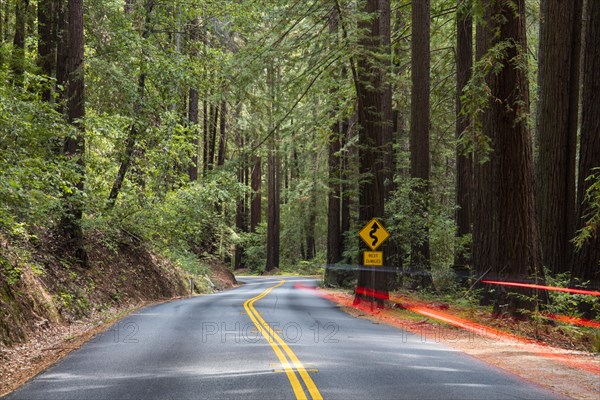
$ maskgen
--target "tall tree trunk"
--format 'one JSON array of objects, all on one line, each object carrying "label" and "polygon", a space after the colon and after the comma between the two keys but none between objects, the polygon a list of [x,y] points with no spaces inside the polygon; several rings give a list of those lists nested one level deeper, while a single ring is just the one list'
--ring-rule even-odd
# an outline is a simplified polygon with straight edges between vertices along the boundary
[{"label": "tall tree trunk", "polygon": [[3,33],[2,39],[4,42],[8,42],[10,29],[9,30],[10,20],[10,1],[6,0],[2,3],[4,4],[3,21],[4,32]]},{"label": "tall tree trunk", "polygon": [[[456,82],[456,139],[460,140],[470,124],[469,117],[462,114],[462,103],[461,98],[463,91],[471,76],[471,71],[473,64],[473,53],[472,49],[473,43],[471,0],[458,0],[457,11],[457,39],[456,62],[457,69]],[[473,175],[472,154],[466,154],[461,147],[457,144],[456,161],[456,203],[458,208],[455,214],[457,230],[456,234],[459,238],[471,233],[473,184]],[[471,263],[469,255],[471,249],[467,248],[454,252],[454,266],[464,266]]]},{"label": "tall tree trunk", "polygon": [[[5,18],[6,8],[4,4],[7,1],[0,1],[0,44],[1,46],[4,42],[4,31],[6,27],[5,26]],[[0,56],[0,66],[2,66],[4,62],[1,53]]]},{"label": "tall tree trunk", "polygon": [[[359,203],[359,223],[367,223],[371,218],[384,216],[384,201],[386,194],[386,190],[384,186],[385,174],[385,163],[387,146],[386,139],[383,134],[386,123],[384,105],[387,92],[387,86],[385,82],[384,69],[377,58],[366,54],[374,53],[389,58],[389,46],[385,46],[380,32],[382,24],[389,25],[389,21],[382,23],[381,18],[389,18],[389,13],[381,13],[382,9],[386,9],[389,5],[383,4],[385,0],[367,0],[362,11],[372,17],[368,20],[362,19],[359,23],[359,28],[363,29],[365,33],[359,40],[359,45],[363,50],[358,58],[355,83],[358,101],[359,145],[360,172]],[[364,293],[378,293],[377,300],[378,306],[383,306],[383,300],[387,295],[387,285],[386,274],[372,268],[371,270],[360,270],[358,278],[355,302],[359,302]],[[365,291],[365,287],[376,292]]]},{"label": "tall tree trunk", "polygon": [[[600,168],[600,46],[600,1],[588,0],[586,14],[586,31],[584,43],[582,99],[582,116],[579,161],[579,170],[577,206],[577,227],[581,228],[592,209],[592,205],[586,202],[585,195],[592,182],[586,179],[593,173],[592,168]],[[576,253],[572,271],[574,276],[582,281],[590,281],[595,288],[600,287],[600,233],[596,232],[595,236],[590,237],[580,250]]]},{"label": "tall tree trunk", "polygon": [[268,178],[268,195],[267,226],[267,250],[266,271],[270,271],[279,268],[280,231],[280,158],[278,148],[278,139],[274,138],[270,147],[267,178]]},{"label": "tall tree trunk", "polygon": [[316,252],[315,230],[316,226],[317,195],[317,185],[318,165],[317,152],[312,152],[312,163],[314,167],[313,172],[310,199],[306,213],[307,214],[306,237],[306,260],[310,260],[314,259]]},{"label": "tall tree trunk", "polygon": [[262,198],[261,193],[262,173],[261,171],[262,161],[260,156],[256,155],[253,158],[253,163],[251,175],[251,187],[253,194],[252,193],[251,205],[250,232],[256,232],[257,226],[261,223],[262,217]]},{"label": "tall tree trunk", "polygon": [[541,18],[538,79],[539,95],[537,122],[537,137],[539,144],[537,168],[537,214],[539,223],[543,260],[543,264],[551,269],[554,274],[569,271],[573,248],[570,239],[574,236],[575,198],[575,182],[576,146],[578,121],[579,84],[582,14],[583,0],[573,0],[566,2],[551,0],[543,0],[541,4]]},{"label": "tall tree trunk", "polygon": [[[56,41],[57,45],[56,64],[56,70],[55,74],[56,78],[56,87],[57,89],[65,86],[67,79],[67,69],[69,44],[68,25],[67,0],[56,0],[55,19],[56,17]],[[59,91],[60,99],[64,99],[66,93],[64,91]]]},{"label": "tall tree trunk", "polygon": [[83,214],[82,194],[84,189],[85,169],[84,157],[85,153],[85,126],[82,120],[85,116],[84,73],[84,42],[83,19],[83,0],[69,0],[68,7],[69,35],[69,45],[67,69],[68,73],[67,86],[67,105],[66,112],[68,121],[73,125],[76,131],[75,135],[69,135],[65,141],[64,148],[64,153],[67,157],[75,162],[79,170],[76,182],[73,182],[79,193],[78,195],[67,194],[65,215],[61,225],[68,242],[68,248],[74,249],[76,256],[84,266],[87,266],[87,256],[84,248],[81,221]]},{"label": "tall tree trunk", "polygon": [[[41,73],[47,77],[52,77],[54,70],[54,49],[56,44],[54,40],[54,29],[55,23],[54,19],[55,13],[55,0],[39,0],[37,13],[38,17],[38,58],[37,62],[40,69]],[[42,92],[42,99],[46,101],[51,101],[52,91],[49,82]]]},{"label": "tall tree trunk", "polygon": [[226,100],[222,100],[221,104],[220,115],[220,133],[219,148],[217,160],[217,165],[220,166],[224,165],[225,158],[226,152],[226,131],[227,123],[226,125],[227,113],[227,105]]},{"label": "tall tree trunk", "polygon": [[[478,270],[491,269],[491,276],[499,280],[516,281],[528,280],[531,276],[537,281],[543,280],[538,228],[536,222],[533,186],[534,181],[531,138],[525,116],[529,111],[529,104],[527,72],[520,61],[527,48],[525,28],[525,0],[518,0],[514,2],[515,8],[504,2],[495,2],[487,6],[485,13],[486,30],[484,48],[489,49],[499,43],[514,43],[507,49],[504,59],[494,61],[503,65],[501,70],[490,74],[485,78],[491,94],[484,115],[483,133],[489,138],[493,150],[489,154],[488,168],[484,174],[489,183],[477,188],[484,201],[478,202],[477,207],[490,206],[477,211],[476,215],[488,213],[490,219],[483,220],[475,219],[474,223],[478,228],[480,235],[475,235],[473,244],[474,260],[481,264],[476,266]],[[532,308],[534,303],[515,295],[506,296],[502,288],[496,306],[506,305],[509,313],[518,314],[521,308]],[[526,290],[510,290],[510,292],[533,294]]]},{"label": "tall tree trunk", "polygon": [[[0,1],[0,44],[1,46],[4,42],[4,34],[5,24],[4,26],[5,9],[4,5],[5,1]],[[1,54],[0,55],[0,66],[3,66],[4,62],[4,61]]]},{"label": "tall tree trunk", "polygon": [[272,67],[267,67],[267,81],[270,93],[270,105],[268,129],[272,134],[270,141],[268,168],[268,200],[267,223],[266,264],[265,271],[270,271],[279,268],[280,232],[280,173],[279,136],[277,128],[274,131],[274,117],[277,98],[275,91],[275,72]]},{"label": "tall tree trunk", "polygon": [[27,13],[29,5],[29,0],[15,0],[15,32],[13,42],[13,47],[11,61],[11,68],[13,75],[13,81],[16,87],[22,87],[24,83],[25,52],[25,48]]},{"label": "tall tree trunk", "polygon": [[[480,277],[492,270],[486,263],[490,256],[489,252],[493,244],[489,242],[491,235],[487,234],[487,231],[492,225],[491,213],[487,211],[493,209],[495,198],[488,195],[492,191],[491,164],[488,160],[487,149],[483,148],[482,144],[483,140],[475,140],[473,160],[473,186],[474,188],[472,210],[473,214],[472,235],[472,260],[473,266]],[[488,27],[483,20],[476,24],[476,57],[477,61],[481,61],[486,55],[489,47],[489,41],[488,37],[490,34]],[[472,116],[473,122],[480,126],[475,135],[480,136],[489,129],[485,126],[490,120],[479,114]],[[473,247],[477,242],[478,248],[476,252]],[[487,14],[487,7],[485,11]]]},{"label": "tall tree trunk", "polygon": [[432,284],[431,278],[428,272],[430,268],[429,229],[427,223],[430,170],[429,139],[430,122],[429,117],[430,103],[429,99],[430,81],[430,4],[429,0],[412,2],[412,30],[411,53],[412,60],[411,75],[412,84],[411,105],[410,136],[411,177],[418,180],[418,185],[415,189],[415,211],[422,220],[418,225],[416,237],[412,239],[411,252],[411,267],[423,270],[420,281],[421,286],[426,287]]}]

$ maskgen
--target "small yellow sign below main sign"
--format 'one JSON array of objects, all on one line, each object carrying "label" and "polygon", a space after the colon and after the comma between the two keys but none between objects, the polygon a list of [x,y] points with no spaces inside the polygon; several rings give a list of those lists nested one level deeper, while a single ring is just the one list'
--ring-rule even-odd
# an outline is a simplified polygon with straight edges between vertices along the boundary
[{"label": "small yellow sign below main sign", "polygon": [[383,252],[379,251],[369,252],[370,251],[366,251],[364,252],[363,253],[363,264],[366,266],[383,266]]},{"label": "small yellow sign below main sign", "polygon": [[377,219],[374,218],[369,222],[359,231],[359,235],[364,242],[372,249],[370,250],[376,250],[390,235],[385,228],[381,225]]}]

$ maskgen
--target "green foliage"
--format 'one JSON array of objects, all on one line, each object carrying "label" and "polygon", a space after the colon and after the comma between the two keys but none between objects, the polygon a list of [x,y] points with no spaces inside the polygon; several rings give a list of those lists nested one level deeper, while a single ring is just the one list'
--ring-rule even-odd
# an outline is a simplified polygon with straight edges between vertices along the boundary
[{"label": "green foliage", "polygon": [[[0,85],[0,227],[13,234],[25,234],[29,226],[44,225],[49,218],[56,218],[60,215],[59,200],[61,191],[72,191],[68,178],[73,172],[72,165],[65,159],[56,155],[56,149],[64,135],[67,126],[62,116],[47,104],[38,100],[33,94],[17,91],[7,85]],[[0,71],[0,80],[4,81],[8,78]]]},{"label": "green foliage", "polygon": [[[564,315],[576,317],[581,317],[581,306],[585,305],[594,310],[596,315],[600,315],[600,304],[597,300],[590,296],[554,291],[549,291],[548,294],[550,302],[546,307],[547,311],[554,314]],[[550,270],[545,269],[546,285],[558,287],[568,287],[574,284],[581,287],[586,287],[586,282],[580,282],[577,278],[573,278],[569,272],[553,275]]]},{"label": "green foliage", "polygon": [[597,236],[600,228],[600,168],[596,168],[591,171],[595,172],[585,180],[591,183],[590,184],[584,196],[583,203],[588,206],[586,207],[587,213],[581,217],[584,219],[584,226],[578,231],[576,237],[572,240],[578,250],[582,248],[585,243],[590,239]]},{"label": "green foliage", "polygon": [[4,257],[0,256],[0,264],[1,272],[3,276],[5,281],[10,285],[14,285],[18,283],[21,279],[21,270],[18,265],[14,265]]},{"label": "green foliage", "polygon": [[244,265],[252,272],[256,273],[260,273],[264,272],[266,264],[266,248],[265,244],[266,240],[266,224],[260,224],[257,228],[256,232],[240,233],[239,236],[239,244],[244,248],[243,261]]}]

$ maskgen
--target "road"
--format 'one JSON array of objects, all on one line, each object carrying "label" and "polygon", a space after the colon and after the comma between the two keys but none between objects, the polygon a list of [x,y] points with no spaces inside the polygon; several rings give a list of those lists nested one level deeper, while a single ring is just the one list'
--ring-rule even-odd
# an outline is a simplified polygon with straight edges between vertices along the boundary
[{"label": "road", "polygon": [[353,318],[310,290],[297,289],[298,284],[313,286],[318,282],[310,278],[244,277],[246,284],[234,290],[146,307],[130,315],[4,399],[79,399],[272,399],[318,398],[333,399],[549,399],[559,397],[541,388],[438,343],[422,342],[419,336],[363,319]]}]

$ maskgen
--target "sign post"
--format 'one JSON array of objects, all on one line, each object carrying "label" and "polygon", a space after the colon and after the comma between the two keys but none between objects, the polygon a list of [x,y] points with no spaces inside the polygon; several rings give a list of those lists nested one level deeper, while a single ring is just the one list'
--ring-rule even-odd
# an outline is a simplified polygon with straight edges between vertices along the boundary
[{"label": "sign post", "polygon": [[[374,218],[366,224],[359,232],[360,237],[371,250],[371,251],[363,251],[363,265],[372,267],[383,266],[383,251],[375,251],[389,238],[390,234],[376,218]],[[371,273],[372,279],[372,293],[375,294],[375,283],[374,285],[375,276],[374,272]],[[370,306],[373,307],[373,301]]]}]

